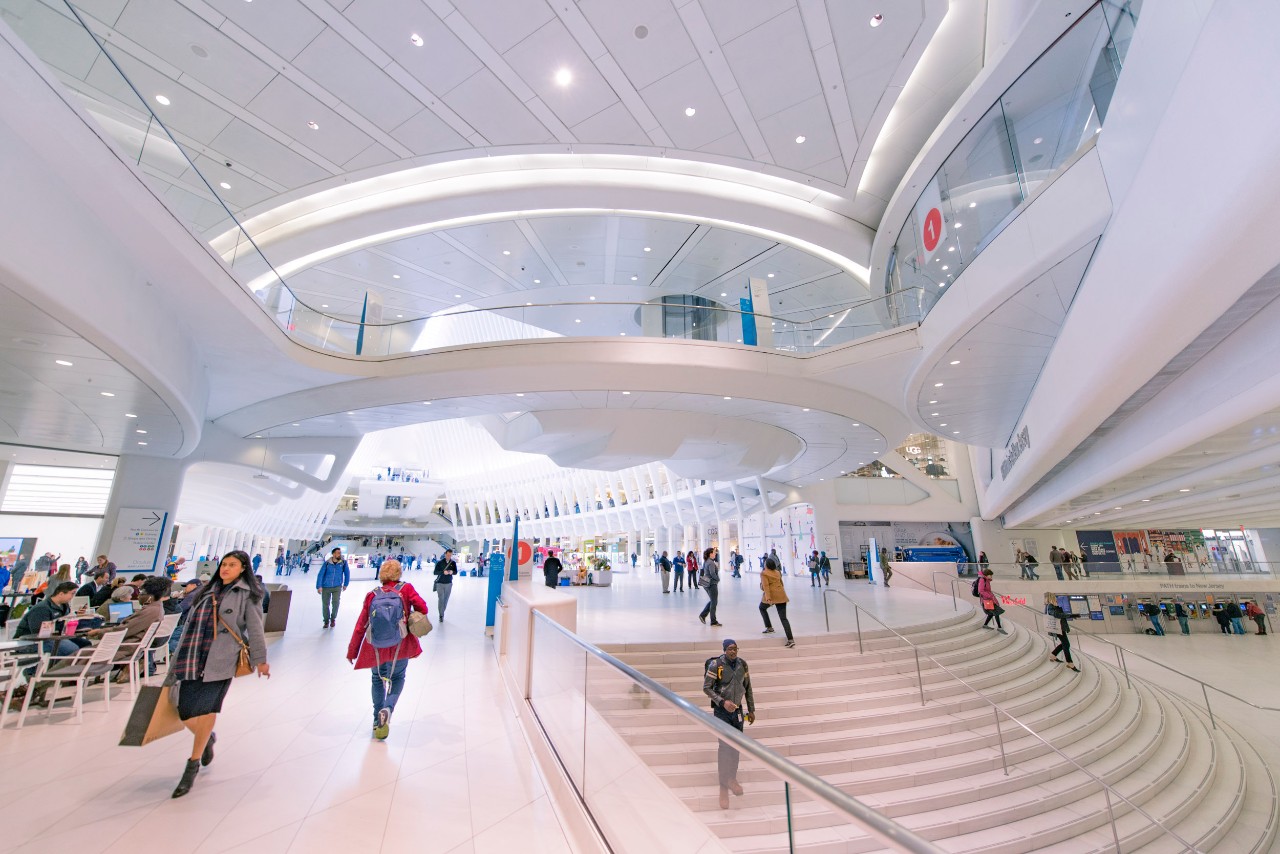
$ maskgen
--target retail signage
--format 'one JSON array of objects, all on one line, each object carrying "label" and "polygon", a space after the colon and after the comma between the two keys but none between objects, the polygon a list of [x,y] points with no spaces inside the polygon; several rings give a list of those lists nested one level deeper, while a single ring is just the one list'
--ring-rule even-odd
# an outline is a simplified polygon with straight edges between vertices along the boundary
[{"label": "retail signage", "polygon": [[922,264],[928,261],[928,256],[935,252],[946,238],[946,227],[942,209],[942,201],[936,176],[925,188],[916,204],[915,211],[915,219],[918,230],[917,237],[923,253],[921,259]]},{"label": "retail signage", "polygon": [[1106,530],[1081,530],[1076,532],[1076,538],[1081,552],[1089,557],[1088,572],[1118,572],[1120,568],[1114,535],[1112,531]]},{"label": "retail signage", "polygon": [[1019,605],[1023,606],[1027,605],[1027,599],[1024,597],[1016,597],[1003,594],[998,595],[1002,604],[1007,605]]},{"label": "retail signage", "polygon": [[1002,479],[1006,479],[1009,473],[1020,457],[1030,446],[1029,427],[1024,425],[1021,431],[1015,435],[1013,440],[1006,450],[1005,459],[1001,465],[1001,473]]}]

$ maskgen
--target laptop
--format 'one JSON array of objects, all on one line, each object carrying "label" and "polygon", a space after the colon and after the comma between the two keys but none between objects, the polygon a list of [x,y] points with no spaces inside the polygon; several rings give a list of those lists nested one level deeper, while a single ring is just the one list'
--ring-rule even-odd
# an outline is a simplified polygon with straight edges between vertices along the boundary
[{"label": "laptop", "polygon": [[74,596],[71,601],[70,606],[72,613],[76,613],[89,607],[90,603],[90,596]]},{"label": "laptop", "polygon": [[110,603],[108,607],[110,620],[113,624],[121,621],[132,615],[135,609],[136,603],[131,601],[126,602]]}]

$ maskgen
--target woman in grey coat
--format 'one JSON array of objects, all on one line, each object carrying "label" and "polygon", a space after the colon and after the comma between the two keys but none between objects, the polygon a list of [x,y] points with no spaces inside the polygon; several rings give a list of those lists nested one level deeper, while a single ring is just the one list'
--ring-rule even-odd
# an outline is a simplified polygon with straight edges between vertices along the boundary
[{"label": "woman in grey coat", "polygon": [[195,595],[170,673],[178,682],[178,710],[180,718],[193,735],[192,754],[171,797],[178,798],[190,791],[200,767],[212,763],[216,738],[213,728],[236,671],[242,647],[247,647],[250,665],[260,677],[269,676],[261,605],[264,589],[254,576],[248,554],[238,550],[223,555],[217,572]]}]

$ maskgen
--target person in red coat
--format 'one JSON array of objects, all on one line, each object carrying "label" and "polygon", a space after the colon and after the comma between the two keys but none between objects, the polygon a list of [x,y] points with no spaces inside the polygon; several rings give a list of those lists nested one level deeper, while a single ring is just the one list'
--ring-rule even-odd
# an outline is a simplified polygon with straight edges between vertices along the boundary
[{"label": "person in red coat", "polygon": [[[389,720],[403,688],[408,660],[420,656],[421,650],[418,638],[407,632],[398,646],[380,650],[365,641],[375,589],[370,591],[366,596],[348,646],[347,659],[357,669],[371,668],[373,713],[373,736],[382,741],[389,733]],[[392,559],[384,562],[378,572],[383,591],[393,591],[398,588],[406,609],[406,618],[411,609],[427,615],[427,605],[410,583],[400,584],[402,570],[398,560]]]}]

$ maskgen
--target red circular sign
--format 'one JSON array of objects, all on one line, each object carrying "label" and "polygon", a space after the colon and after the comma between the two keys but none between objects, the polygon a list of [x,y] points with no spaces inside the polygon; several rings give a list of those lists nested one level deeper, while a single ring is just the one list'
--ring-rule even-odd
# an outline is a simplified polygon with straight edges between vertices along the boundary
[{"label": "red circular sign", "polygon": [[523,565],[529,562],[532,557],[532,552],[531,547],[527,541],[520,541],[518,545],[518,556],[517,565]]},{"label": "red circular sign", "polygon": [[942,237],[942,214],[938,208],[931,208],[926,215],[922,229],[922,238],[924,247],[927,252],[933,252],[937,247]]}]

